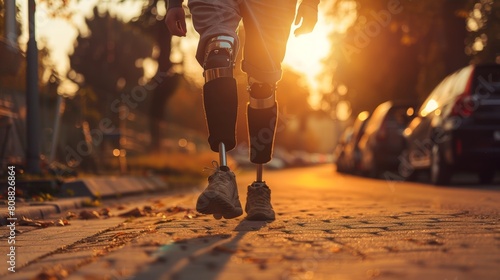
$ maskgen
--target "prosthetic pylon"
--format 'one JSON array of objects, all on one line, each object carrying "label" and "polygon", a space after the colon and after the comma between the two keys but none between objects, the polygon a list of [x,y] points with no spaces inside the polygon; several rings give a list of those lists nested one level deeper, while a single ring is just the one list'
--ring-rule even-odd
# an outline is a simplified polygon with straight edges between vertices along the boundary
[{"label": "prosthetic pylon", "polygon": [[259,164],[257,165],[256,176],[256,182],[263,182],[263,164]]},{"label": "prosthetic pylon", "polygon": [[203,94],[204,108],[209,135],[208,140],[212,151],[219,153],[220,162],[220,166],[227,166],[226,152],[234,148],[236,144],[235,132],[238,100],[237,99],[237,86],[236,81],[233,77],[234,59],[234,38],[227,36],[217,36],[208,41],[206,48],[204,67],[205,84],[203,88]]}]

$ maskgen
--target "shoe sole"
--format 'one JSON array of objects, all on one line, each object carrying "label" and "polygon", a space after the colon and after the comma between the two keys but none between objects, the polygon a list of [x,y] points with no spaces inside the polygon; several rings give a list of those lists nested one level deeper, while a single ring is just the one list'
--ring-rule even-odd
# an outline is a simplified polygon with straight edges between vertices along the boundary
[{"label": "shoe sole", "polygon": [[243,214],[242,208],[236,207],[230,202],[226,200],[220,196],[215,192],[203,192],[199,197],[197,203],[196,210],[203,214],[213,214],[215,218],[215,216],[221,216],[226,219],[230,219],[235,218]]}]

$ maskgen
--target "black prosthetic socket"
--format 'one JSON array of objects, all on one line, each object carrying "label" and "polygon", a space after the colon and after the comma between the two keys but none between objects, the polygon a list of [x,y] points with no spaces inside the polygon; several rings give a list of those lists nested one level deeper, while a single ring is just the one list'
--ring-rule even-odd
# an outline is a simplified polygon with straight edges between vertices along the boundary
[{"label": "black prosthetic socket", "polygon": [[210,53],[206,62],[205,63],[205,67],[206,69],[210,69],[222,67],[226,67],[230,66],[230,62],[229,53],[228,55],[226,51],[221,51],[215,52]]},{"label": "black prosthetic socket", "polygon": [[236,144],[235,130],[237,115],[237,107],[238,103],[237,96],[237,89],[236,80],[231,77],[221,77],[206,83],[203,88],[204,106],[209,135],[208,140],[212,151],[219,152],[219,145],[221,142],[225,144],[226,150],[228,151],[234,148]]},{"label": "black prosthetic socket", "polygon": [[274,89],[269,84],[265,83],[253,83],[249,88],[249,92],[251,97],[255,99],[265,99],[271,97],[274,93]]},{"label": "black prosthetic socket", "polygon": [[[255,83],[249,89],[251,98],[257,103],[256,106],[252,106],[252,100],[247,107],[247,115],[248,129],[250,141],[250,162],[257,164],[263,164],[269,162],[272,158],[272,152],[274,144],[276,126],[277,124],[277,114],[278,110],[277,103],[274,99],[270,100],[268,99],[274,96],[274,88],[273,88],[266,84],[259,84]],[[262,100],[263,104],[259,104]]]}]

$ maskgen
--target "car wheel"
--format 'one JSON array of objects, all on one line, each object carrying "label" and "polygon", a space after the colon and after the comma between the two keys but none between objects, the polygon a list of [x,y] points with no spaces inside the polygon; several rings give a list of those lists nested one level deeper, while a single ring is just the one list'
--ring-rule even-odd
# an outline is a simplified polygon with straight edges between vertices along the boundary
[{"label": "car wheel", "polygon": [[449,184],[451,178],[452,172],[451,166],[444,161],[443,157],[438,145],[435,145],[432,147],[431,154],[430,178],[432,184],[439,185],[445,185]]},{"label": "car wheel", "polygon": [[483,169],[485,170],[480,170],[478,173],[480,184],[490,184],[493,182],[495,175],[495,170],[493,169]]}]

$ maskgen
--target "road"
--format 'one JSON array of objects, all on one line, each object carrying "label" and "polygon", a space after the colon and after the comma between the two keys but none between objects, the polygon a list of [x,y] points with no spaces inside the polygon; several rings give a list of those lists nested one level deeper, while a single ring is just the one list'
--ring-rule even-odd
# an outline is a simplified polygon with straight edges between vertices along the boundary
[{"label": "road", "polygon": [[[277,220],[271,223],[245,221],[242,217],[230,220],[214,220],[211,216],[199,215],[193,209],[199,189],[195,189],[173,194],[147,195],[110,201],[95,209],[101,211],[105,208],[110,211],[110,217],[87,220],[72,219],[68,226],[37,229],[29,226],[19,226],[16,238],[16,272],[1,271],[1,279],[455,279],[500,279],[500,187],[464,185],[437,187],[424,184],[370,179],[338,174],[330,164],[313,167],[264,172],[264,177],[272,189],[272,202],[277,214]],[[246,200],[246,185],[253,180],[253,172],[236,171],[242,203]],[[139,217],[120,216],[136,208]],[[2,252],[9,250],[6,241],[0,244]]]}]

